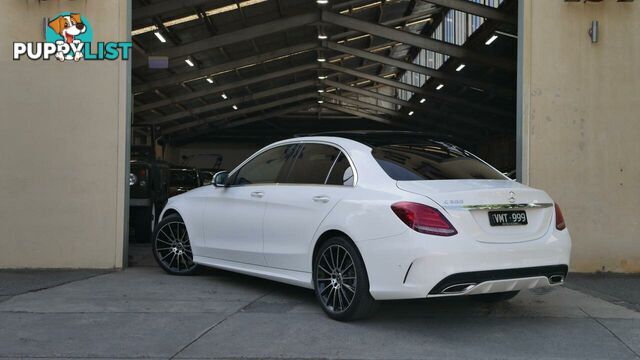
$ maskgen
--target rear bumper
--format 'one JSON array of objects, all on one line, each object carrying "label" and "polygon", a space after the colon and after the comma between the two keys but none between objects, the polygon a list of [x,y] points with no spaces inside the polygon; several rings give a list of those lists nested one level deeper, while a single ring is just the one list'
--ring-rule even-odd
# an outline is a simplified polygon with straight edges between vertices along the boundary
[{"label": "rear bumper", "polygon": [[567,265],[553,265],[547,266],[513,269],[496,270],[460,273],[451,275],[440,281],[437,285],[432,288],[427,297],[434,297],[468,295],[483,294],[487,293],[513,291],[540,287],[562,285],[569,269]]},{"label": "rear bumper", "polygon": [[[558,231],[553,228],[541,238],[531,241],[516,243],[482,243],[459,234],[452,237],[439,237],[420,234],[410,230],[399,236],[356,242],[357,246],[362,254],[368,273],[371,295],[377,300],[420,298],[440,296],[449,296],[517,290],[527,288],[558,285],[563,281],[555,283],[548,278],[553,275],[566,274],[570,258],[571,244],[570,236],[567,230]],[[445,294],[441,291],[452,285],[466,283],[473,286],[458,288],[464,290]]]}]

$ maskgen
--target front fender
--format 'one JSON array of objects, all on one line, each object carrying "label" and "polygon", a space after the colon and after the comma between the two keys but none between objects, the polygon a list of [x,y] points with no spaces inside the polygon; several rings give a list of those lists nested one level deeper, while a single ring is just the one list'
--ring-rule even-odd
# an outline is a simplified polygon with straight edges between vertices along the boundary
[{"label": "front fender", "polygon": [[205,238],[204,237],[202,221],[204,214],[204,208],[206,204],[206,197],[202,196],[196,196],[190,192],[170,198],[159,216],[160,221],[166,217],[167,213],[177,212],[185,223],[191,244],[193,249],[200,248],[204,245]]}]

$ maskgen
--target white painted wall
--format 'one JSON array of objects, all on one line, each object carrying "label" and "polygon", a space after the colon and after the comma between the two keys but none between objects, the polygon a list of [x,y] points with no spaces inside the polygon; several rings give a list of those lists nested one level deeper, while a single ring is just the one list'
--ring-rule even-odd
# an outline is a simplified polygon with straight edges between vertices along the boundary
[{"label": "white painted wall", "polygon": [[121,61],[85,61],[77,63],[50,61],[12,60],[12,42],[17,41],[43,41],[43,18],[52,17],[63,11],[79,12],[88,19],[94,30],[94,41],[127,41],[129,29],[127,24],[128,0],[48,0],[1,0],[0,5],[0,76],[0,221],[1,237],[0,268],[119,268],[123,263],[125,204],[125,184],[127,113],[126,109],[128,73],[126,63]]},{"label": "white painted wall", "polygon": [[[640,272],[640,164],[638,160],[640,153],[640,120],[638,113],[640,82],[640,2],[621,3],[607,0],[599,3],[567,2],[556,0],[524,0],[524,84],[523,114],[527,162],[525,166],[525,179],[533,186],[545,189],[561,206],[574,242],[571,270],[588,272],[597,271]],[[598,20],[600,25],[599,42],[592,44],[587,32],[592,20]]]}]

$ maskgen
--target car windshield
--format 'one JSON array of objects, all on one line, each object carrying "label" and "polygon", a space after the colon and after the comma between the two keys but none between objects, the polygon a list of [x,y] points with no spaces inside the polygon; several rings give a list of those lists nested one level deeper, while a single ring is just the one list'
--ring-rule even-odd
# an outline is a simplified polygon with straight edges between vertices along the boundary
[{"label": "car windshield", "polygon": [[193,188],[199,186],[198,181],[197,173],[195,171],[187,170],[171,170],[170,181],[170,186],[175,187],[182,187]]},{"label": "car windshield", "polygon": [[386,144],[373,147],[372,154],[378,163],[391,178],[398,181],[433,180],[466,179],[506,179],[503,175],[480,160],[472,154],[454,145],[445,142],[435,141],[414,142],[391,144]]}]

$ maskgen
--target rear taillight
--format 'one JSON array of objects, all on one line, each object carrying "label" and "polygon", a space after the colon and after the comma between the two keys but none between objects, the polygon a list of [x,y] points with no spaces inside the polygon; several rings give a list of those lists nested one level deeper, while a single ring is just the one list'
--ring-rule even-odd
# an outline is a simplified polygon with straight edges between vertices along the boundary
[{"label": "rear taillight", "polygon": [[451,236],[457,234],[456,230],[447,219],[443,216],[441,212],[434,208],[422,204],[410,202],[399,202],[392,205],[391,208],[396,215],[409,227],[418,232],[432,235],[447,236]]},{"label": "rear taillight", "polygon": [[566,226],[563,215],[560,208],[557,203],[553,206],[555,206],[556,229],[558,230],[562,230],[566,228]]}]

